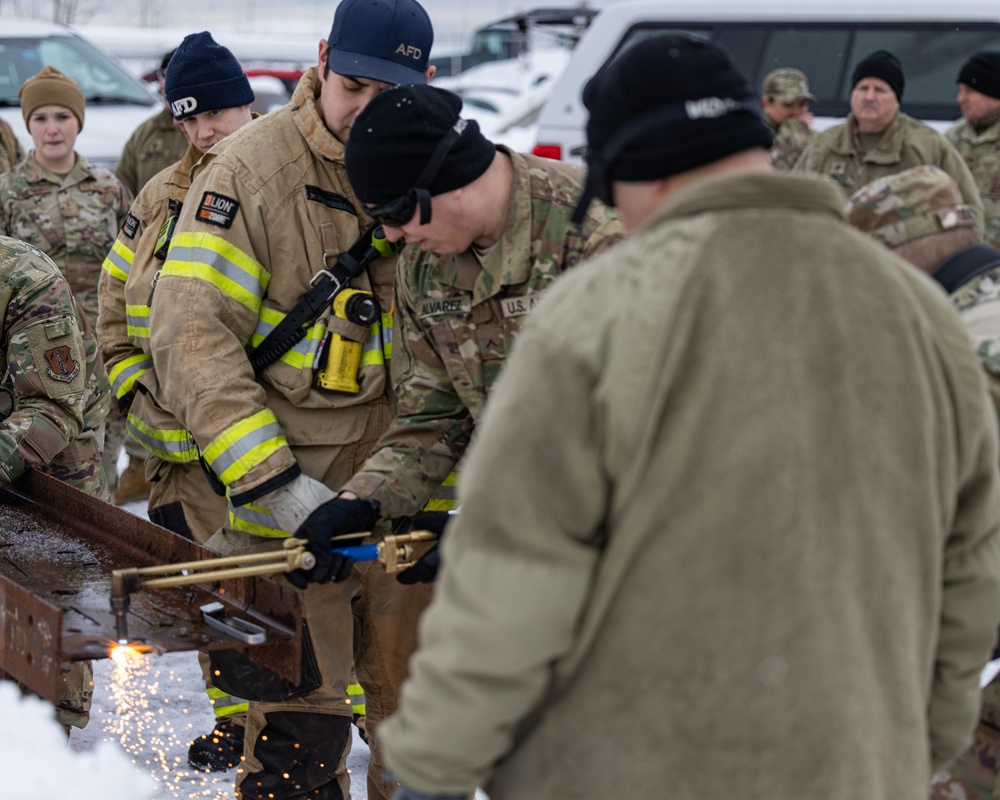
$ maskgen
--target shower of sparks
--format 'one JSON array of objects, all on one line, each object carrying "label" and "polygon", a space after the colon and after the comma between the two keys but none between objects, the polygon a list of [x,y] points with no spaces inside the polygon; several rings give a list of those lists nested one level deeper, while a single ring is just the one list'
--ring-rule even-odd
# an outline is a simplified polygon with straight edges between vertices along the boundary
[{"label": "shower of sparks", "polygon": [[225,773],[209,773],[191,769],[185,760],[189,743],[208,730],[196,729],[194,723],[177,721],[176,704],[182,705],[181,715],[187,716],[189,705],[196,707],[207,702],[203,684],[185,686],[183,677],[176,677],[172,670],[162,671],[155,666],[156,660],[136,648],[119,646],[112,649],[110,656],[116,666],[104,689],[111,696],[113,711],[94,710],[92,724],[100,722],[105,740],[118,742],[141,772],[147,772],[168,791],[158,797],[209,800],[227,800],[232,797],[236,770]]}]

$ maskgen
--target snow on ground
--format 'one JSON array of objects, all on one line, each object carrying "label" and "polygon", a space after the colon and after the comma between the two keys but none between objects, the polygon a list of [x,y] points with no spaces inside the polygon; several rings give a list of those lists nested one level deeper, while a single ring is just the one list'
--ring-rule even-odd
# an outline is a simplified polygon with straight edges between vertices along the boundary
[{"label": "snow on ground", "polygon": [[[187,763],[188,744],[196,737],[212,730],[214,719],[195,651],[138,657],[135,662],[118,664],[110,659],[94,661],[94,695],[90,722],[85,729],[72,729],[69,745],[72,751],[89,754],[77,760],[84,764],[102,763],[112,755],[120,756],[125,765],[134,764],[132,774],[149,782],[153,789],[148,795],[130,787],[120,795],[108,789],[109,781],[98,782],[92,795],[77,791],[75,777],[73,795],[76,800],[175,800],[179,798],[197,798],[201,800],[225,800],[232,797],[236,772],[210,773],[193,770]],[[369,752],[367,747],[356,733],[347,764],[351,774],[353,800],[367,800],[366,776]],[[48,800],[60,793],[25,795],[3,791],[3,797],[22,800]],[[148,520],[145,500],[122,505],[125,510]],[[123,453],[119,461],[119,470],[126,468],[128,456]],[[54,725],[58,738],[64,738],[59,725]],[[75,772],[71,766],[61,774]],[[0,706],[0,718],[6,717]]]},{"label": "snow on ground", "polygon": [[[194,738],[212,730],[213,714],[205,692],[200,668],[194,651],[141,657],[133,664],[119,665],[109,659],[94,661],[95,689],[90,724],[84,729],[71,731],[70,749],[79,753],[104,753],[106,748],[115,748],[134,769],[136,777],[145,777],[154,789],[150,794],[132,791],[120,795],[108,792],[108,782],[102,782],[100,794],[79,794],[74,787],[74,798],[81,800],[173,800],[179,798],[198,798],[204,800],[225,800],[232,797],[236,772],[210,773],[193,770],[186,762],[188,745]],[[356,735],[348,761],[354,800],[366,800],[367,747]],[[25,800],[35,798],[4,792],[5,796]],[[38,795],[40,800],[59,795]]]}]

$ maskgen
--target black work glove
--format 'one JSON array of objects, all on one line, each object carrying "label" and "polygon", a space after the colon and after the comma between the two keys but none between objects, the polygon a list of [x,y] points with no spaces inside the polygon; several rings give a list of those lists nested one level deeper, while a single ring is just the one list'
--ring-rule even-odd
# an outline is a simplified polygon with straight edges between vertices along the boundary
[{"label": "black work glove", "polygon": [[[349,577],[356,560],[331,550],[361,544],[379,518],[379,505],[376,501],[361,499],[346,499],[338,497],[317,507],[297,530],[295,537],[308,540],[307,549],[316,557],[316,565],[310,570],[297,570],[287,575],[289,581],[298,588],[305,589],[308,582],[323,583],[328,581],[341,582]],[[332,540],[336,537],[358,532],[356,537]]]},{"label": "black work glove", "polygon": [[440,565],[440,556],[439,545],[449,521],[453,515],[448,512],[425,512],[414,516],[411,530],[428,530],[437,534],[438,540],[413,566],[397,574],[396,578],[399,583],[406,585],[412,585],[418,583],[429,583],[435,581]]}]

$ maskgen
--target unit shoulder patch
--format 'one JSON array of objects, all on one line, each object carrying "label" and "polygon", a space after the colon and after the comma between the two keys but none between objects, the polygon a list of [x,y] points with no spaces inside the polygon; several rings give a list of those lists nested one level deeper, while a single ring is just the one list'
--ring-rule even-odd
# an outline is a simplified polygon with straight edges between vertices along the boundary
[{"label": "unit shoulder patch", "polygon": [[239,208],[239,201],[211,191],[206,191],[203,195],[195,214],[198,221],[229,229]]},{"label": "unit shoulder patch", "polygon": [[64,345],[45,351],[45,357],[48,363],[48,375],[55,380],[66,382],[70,382],[80,373],[80,365],[75,361],[70,347]]},{"label": "unit shoulder patch", "polygon": [[130,239],[134,239],[138,229],[140,222],[138,218],[129,211],[122,226],[122,232]]}]

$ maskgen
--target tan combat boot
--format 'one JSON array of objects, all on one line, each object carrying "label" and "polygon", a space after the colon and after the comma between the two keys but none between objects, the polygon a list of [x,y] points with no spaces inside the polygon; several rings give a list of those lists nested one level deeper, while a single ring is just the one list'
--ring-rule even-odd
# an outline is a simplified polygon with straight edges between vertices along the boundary
[{"label": "tan combat boot", "polygon": [[114,496],[115,504],[120,506],[132,502],[149,498],[151,484],[144,477],[144,462],[132,458],[126,469],[120,474],[117,489]]}]

